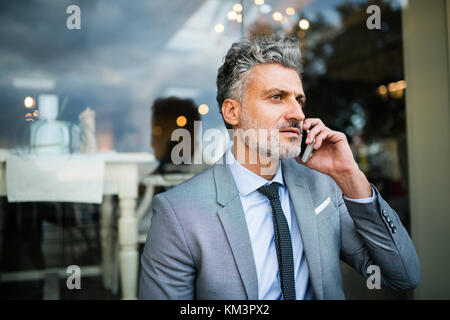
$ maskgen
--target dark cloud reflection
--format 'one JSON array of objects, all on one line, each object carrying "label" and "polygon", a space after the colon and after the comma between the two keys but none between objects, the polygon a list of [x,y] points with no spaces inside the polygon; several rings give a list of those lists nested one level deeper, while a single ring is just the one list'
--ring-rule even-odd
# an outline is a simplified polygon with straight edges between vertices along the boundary
[{"label": "dark cloud reflection", "polygon": [[[58,94],[61,103],[65,97],[69,100],[61,119],[75,122],[78,114],[88,105],[96,110],[100,121],[105,121],[99,126],[112,127],[116,138],[128,127],[137,127],[140,132],[148,133],[149,117],[149,107],[153,101],[168,85],[203,87],[198,102],[214,104],[214,86],[216,67],[222,57],[214,53],[209,56],[215,59],[212,65],[201,61],[198,56],[167,50],[167,43],[195,12],[204,4],[205,0],[185,0],[120,1],[116,0],[80,1],[64,1],[37,0],[33,1],[0,1],[0,148],[11,148],[19,143],[18,138],[25,130],[23,98],[29,95],[37,97],[41,93],[52,92]],[[54,90],[27,89],[14,87],[12,83],[16,78],[55,80]],[[80,5],[81,11],[81,30],[67,30],[66,25],[66,7],[72,4]],[[141,149],[149,145],[146,136]],[[216,105],[209,109],[216,110]]]}]

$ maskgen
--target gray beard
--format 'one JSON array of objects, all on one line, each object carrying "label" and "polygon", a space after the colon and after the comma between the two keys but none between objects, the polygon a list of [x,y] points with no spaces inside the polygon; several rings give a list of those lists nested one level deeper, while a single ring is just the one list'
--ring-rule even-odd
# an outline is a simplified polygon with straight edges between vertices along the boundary
[{"label": "gray beard", "polygon": [[[275,159],[284,159],[297,157],[301,151],[301,139],[290,138],[291,143],[289,145],[283,144],[279,142],[279,128],[283,128],[287,126],[283,126],[277,125],[275,129],[258,128],[256,121],[250,118],[244,110],[241,117],[242,127],[238,130],[238,134],[245,144],[249,149],[257,152],[262,155]],[[300,124],[300,126],[294,126],[300,129],[300,138],[303,131]],[[245,135],[243,131],[245,131]]]}]

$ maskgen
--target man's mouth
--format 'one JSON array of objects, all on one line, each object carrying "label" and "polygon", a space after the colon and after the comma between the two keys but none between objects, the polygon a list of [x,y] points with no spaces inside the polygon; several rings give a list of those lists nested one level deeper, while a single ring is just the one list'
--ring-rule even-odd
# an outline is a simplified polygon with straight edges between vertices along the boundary
[{"label": "man's mouth", "polygon": [[287,128],[285,129],[281,129],[280,132],[285,134],[289,136],[299,136],[300,134],[300,130],[296,128]]}]

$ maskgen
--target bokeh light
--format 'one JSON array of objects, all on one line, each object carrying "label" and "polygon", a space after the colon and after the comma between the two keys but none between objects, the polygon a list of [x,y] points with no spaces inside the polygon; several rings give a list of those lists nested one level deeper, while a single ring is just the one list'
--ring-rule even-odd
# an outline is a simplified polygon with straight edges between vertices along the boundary
[{"label": "bokeh light", "polygon": [[287,15],[293,15],[295,14],[295,10],[293,8],[289,7],[288,9],[287,7],[285,11]]},{"label": "bokeh light", "polygon": [[274,20],[277,21],[281,21],[283,17],[283,15],[279,12],[274,12],[273,15],[272,14]]},{"label": "bokeh light", "polygon": [[180,127],[182,127],[186,125],[187,121],[186,117],[182,116],[178,116],[176,120],[177,125]]},{"label": "bokeh light", "polygon": [[24,104],[26,108],[33,108],[35,105],[35,101],[32,97],[28,96],[24,99]]},{"label": "bokeh light", "polygon": [[301,19],[299,22],[299,27],[303,30],[308,30],[310,26],[310,24],[308,20],[306,19]]},{"label": "bokeh light", "polygon": [[241,12],[243,9],[242,5],[239,3],[237,3],[233,5],[233,10],[236,12]]},{"label": "bokeh light", "polygon": [[198,108],[198,112],[203,115],[207,114],[209,112],[209,108],[208,105],[204,104],[201,104]]},{"label": "bokeh light", "polygon": [[227,15],[227,18],[230,20],[235,20],[237,16],[237,13],[234,11],[229,11]]},{"label": "bokeh light", "polygon": [[224,26],[221,24],[217,24],[216,26],[215,24],[214,30],[218,33],[220,33],[224,31]]}]

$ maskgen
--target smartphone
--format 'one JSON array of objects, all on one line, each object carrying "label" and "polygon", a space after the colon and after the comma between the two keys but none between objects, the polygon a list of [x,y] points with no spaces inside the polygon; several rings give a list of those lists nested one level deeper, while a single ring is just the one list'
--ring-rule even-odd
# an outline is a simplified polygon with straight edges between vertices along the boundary
[{"label": "smartphone", "polygon": [[307,136],[309,132],[309,130],[303,130],[302,135],[301,142],[301,148],[300,157],[303,162],[306,163],[309,159],[312,154],[315,142],[315,137],[312,143],[308,145],[306,142]]}]

